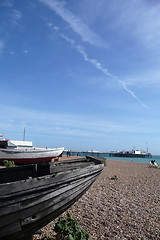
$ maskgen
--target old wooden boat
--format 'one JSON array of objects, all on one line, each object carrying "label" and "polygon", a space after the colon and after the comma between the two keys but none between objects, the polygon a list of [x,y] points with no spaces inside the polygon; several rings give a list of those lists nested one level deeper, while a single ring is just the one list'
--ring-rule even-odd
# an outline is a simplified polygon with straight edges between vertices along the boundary
[{"label": "old wooden boat", "polygon": [[31,164],[33,165],[20,166],[12,168],[0,169],[0,240],[20,240],[29,239],[33,233],[44,226],[57,217],[72,205],[77,200],[83,195],[96,179],[99,174],[101,173],[105,166],[105,160],[96,157],[86,156],[88,157],[79,159],[62,162],[63,161],[49,163]]},{"label": "old wooden boat", "polygon": [[1,140],[0,143],[0,162],[2,162],[5,160],[13,161],[17,164],[28,164],[42,162],[47,161],[51,161],[51,159],[56,158],[62,154],[64,150],[64,148],[63,147],[57,148],[50,148],[34,147],[30,141],[10,141],[7,139],[5,140]]}]

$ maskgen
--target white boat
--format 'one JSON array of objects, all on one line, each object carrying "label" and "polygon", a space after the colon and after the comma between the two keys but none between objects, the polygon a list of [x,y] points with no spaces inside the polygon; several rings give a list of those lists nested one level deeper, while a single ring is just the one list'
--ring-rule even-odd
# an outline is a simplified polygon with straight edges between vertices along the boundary
[{"label": "white boat", "polygon": [[25,164],[43,162],[50,161],[54,158],[55,160],[63,153],[64,149],[63,147],[59,148],[47,148],[34,147],[30,141],[10,141],[7,139],[5,139],[0,141],[0,162],[3,162],[4,160],[13,161],[16,163],[14,164]]}]

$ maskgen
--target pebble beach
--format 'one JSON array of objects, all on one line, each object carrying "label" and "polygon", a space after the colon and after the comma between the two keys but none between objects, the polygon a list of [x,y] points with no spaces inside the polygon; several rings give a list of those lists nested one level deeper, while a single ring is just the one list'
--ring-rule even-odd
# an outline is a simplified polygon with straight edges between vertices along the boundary
[{"label": "pebble beach", "polygon": [[[130,162],[115,160],[106,160],[107,164],[105,169],[86,193],[67,211],[77,220],[79,227],[83,228],[89,235],[91,240],[145,240],[147,239],[160,240],[160,169],[149,167],[149,164]],[[44,239],[45,236],[54,237],[53,228],[58,219],[58,218],[40,230],[40,233],[33,236],[33,240]],[[66,212],[60,216],[65,216]],[[66,157],[62,157],[63,160]]]}]

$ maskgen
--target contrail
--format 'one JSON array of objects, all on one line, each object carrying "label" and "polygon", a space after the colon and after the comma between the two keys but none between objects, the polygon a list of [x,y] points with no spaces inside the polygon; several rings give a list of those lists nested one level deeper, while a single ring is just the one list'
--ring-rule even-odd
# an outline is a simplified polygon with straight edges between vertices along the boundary
[{"label": "contrail", "polygon": [[71,44],[73,48],[74,48],[82,55],[84,60],[91,63],[93,65],[107,76],[115,80],[122,86],[124,90],[128,93],[142,105],[143,107],[148,108],[148,106],[141,101],[134,93],[134,92],[127,88],[126,83],[123,81],[119,79],[108,71],[109,70],[105,68],[95,59],[89,58],[85,51],[83,47],[79,45],[75,45],[75,41],[62,34],[61,35],[62,39],[63,38]]},{"label": "contrail", "polygon": [[66,23],[68,23],[71,29],[77,34],[81,37],[82,41],[86,42],[93,46],[100,47],[106,47],[106,44],[103,39],[96,34],[96,33],[89,29],[87,25],[78,17],[65,7],[65,2],[61,1],[53,0],[38,0],[47,6],[63,19]]},{"label": "contrail", "polygon": [[[41,2],[45,4],[46,5],[58,15],[66,22],[67,22],[74,32],[78,34],[81,37],[82,41],[87,42],[92,45],[94,46],[101,47],[105,47],[104,41],[95,33],[89,29],[87,25],[79,18],[66,8],[65,7],[65,2],[61,2],[56,0],[38,0]],[[85,61],[89,62],[102,72],[107,76],[115,80],[122,86],[124,90],[128,93],[142,105],[143,107],[148,108],[148,106],[143,103],[134,93],[134,92],[127,88],[126,83],[118,78],[112,74],[105,68],[95,59],[89,58],[88,56],[82,47],[83,46],[77,45],[75,44],[74,40],[71,39],[62,34],[61,33],[61,37],[62,37],[72,45],[83,57]]]},{"label": "contrail", "polygon": [[143,107],[148,108],[148,106],[141,101],[134,93],[134,92],[127,88],[126,83],[124,81],[120,80],[118,80],[118,81],[127,92],[140,103]]}]

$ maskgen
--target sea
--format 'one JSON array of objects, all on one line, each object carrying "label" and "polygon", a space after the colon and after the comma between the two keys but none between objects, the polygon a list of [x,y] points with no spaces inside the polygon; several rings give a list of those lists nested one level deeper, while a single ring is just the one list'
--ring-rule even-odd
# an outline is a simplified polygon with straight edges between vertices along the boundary
[{"label": "sea", "polygon": [[[71,150],[71,156],[87,156],[85,155],[96,156],[103,157],[111,160],[115,160],[115,161],[117,160],[131,162],[145,163],[149,163],[151,160],[155,160],[156,162],[160,164],[160,155],[152,155],[152,157],[142,158],[138,158],[122,157],[110,157],[108,153],[104,153],[92,152],[74,152],[76,151],[72,152]],[[63,153],[66,155],[67,155],[67,153]]]}]

